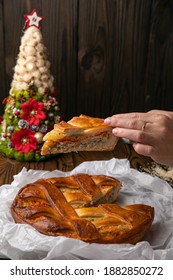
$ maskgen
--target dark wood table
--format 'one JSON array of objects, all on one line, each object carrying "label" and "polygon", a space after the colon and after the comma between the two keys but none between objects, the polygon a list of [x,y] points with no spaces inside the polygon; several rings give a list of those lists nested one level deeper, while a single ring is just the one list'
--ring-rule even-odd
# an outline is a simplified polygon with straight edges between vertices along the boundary
[{"label": "dark wood table", "polygon": [[65,154],[61,154],[48,160],[39,162],[19,162],[15,160],[12,160],[8,158],[4,158],[1,154],[0,157],[0,186],[4,184],[10,184],[13,180],[13,176],[19,173],[24,167],[28,170],[30,169],[39,170],[45,170],[52,171],[56,169],[63,171],[70,171],[81,163],[85,161],[104,160],[108,160],[112,158],[117,158],[119,159],[126,158],[130,161],[131,167],[140,170],[147,168],[150,163],[151,165],[151,159],[143,156],[141,156],[136,153],[131,145],[125,144],[119,142],[113,151],[105,152],[82,152],[76,153],[74,152]]}]

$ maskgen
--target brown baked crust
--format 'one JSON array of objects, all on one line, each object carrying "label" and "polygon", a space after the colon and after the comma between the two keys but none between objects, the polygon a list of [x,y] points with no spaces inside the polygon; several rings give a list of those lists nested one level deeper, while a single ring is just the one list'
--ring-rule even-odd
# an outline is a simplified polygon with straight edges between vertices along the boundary
[{"label": "brown baked crust", "polygon": [[[111,177],[100,175],[91,176],[86,174],[77,174],[72,176],[59,178],[40,179],[33,183],[27,185],[20,190],[13,202],[11,208],[11,212],[15,222],[29,224],[45,235],[58,236],[63,236],[82,240],[86,242],[105,243],[129,243],[134,244],[141,240],[150,228],[154,217],[154,210],[152,207],[142,204],[130,205],[122,207],[115,204],[109,204],[114,200],[117,195],[117,185],[119,190],[121,182]],[[110,196],[111,192],[115,194]]]},{"label": "brown baked crust", "polygon": [[70,120],[68,122],[62,121],[59,123],[54,125],[54,129],[49,132],[44,136],[43,140],[45,141],[42,147],[41,152],[42,155],[61,153],[65,153],[75,151],[75,152],[82,151],[109,151],[114,149],[119,139],[112,134],[112,128],[104,124],[104,120],[100,118],[96,118],[88,116],[82,114],[78,117],[74,117]]}]

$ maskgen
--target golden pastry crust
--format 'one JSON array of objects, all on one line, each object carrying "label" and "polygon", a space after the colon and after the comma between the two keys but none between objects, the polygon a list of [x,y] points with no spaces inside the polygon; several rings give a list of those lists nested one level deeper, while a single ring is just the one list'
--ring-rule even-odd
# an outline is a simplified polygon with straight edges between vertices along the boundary
[{"label": "golden pastry crust", "polygon": [[43,140],[45,141],[42,147],[41,152],[42,155],[61,153],[65,153],[74,151],[78,152],[79,151],[106,151],[113,150],[119,139],[113,135],[111,127],[104,124],[104,120],[100,118],[95,118],[87,116],[82,114],[78,117],[74,117],[66,123],[66,122],[62,121],[59,123],[54,125],[54,129],[49,132],[44,136]]},{"label": "golden pastry crust", "polygon": [[35,197],[37,189],[39,195],[37,195],[42,197],[42,189],[45,188],[57,188],[63,195],[68,203],[74,208],[78,208],[90,206],[94,205],[98,205],[100,203],[112,202],[115,201],[122,186],[122,183],[118,180],[112,177],[104,175],[90,175],[82,173],[78,173],[80,174],[75,174],[71,176],[63,177],[59,177],[44,179],[40,179],[30,184],[27,184],[20,192],[16,198],[16,201],[22,193],[22,198],[26,196],[30,197],[32,200],[32,193]]},{"label": "golden pastry crust", "polygon": [[97,175],[77,174],[72,176],[66,177],[44,179],[40,179],[33,183],[27,185],[20,190],[13,202],[11,208],[11,213],[16,223],[25,223],[29,224],[45,235],[58,236],[63,236],[82,240],[86,242],[105,243],[129,243],[134,244],[141,240],[150,228],[154,217],[154,210],[152,207],[142,204],[130,205],[122,207],[112,203],[116,198],[121,185],[120,181],[111,177],[102,175]]}]

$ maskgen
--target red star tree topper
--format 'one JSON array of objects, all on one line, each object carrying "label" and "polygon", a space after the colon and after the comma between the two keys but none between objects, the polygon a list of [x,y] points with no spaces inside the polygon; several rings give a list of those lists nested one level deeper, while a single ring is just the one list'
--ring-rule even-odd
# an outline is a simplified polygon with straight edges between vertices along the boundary
[{"label": "red star tree topper", "polygon": [[38,28],[39,30],[40,28],[40,21],[44,19],[44,18],[37,15],[36,9],[35,9],[31,12],[32,13],[28,15],[24,15],[24,17],[26,20],[24,27],[24,28],[28,28],[32,26],[34,26]]}]

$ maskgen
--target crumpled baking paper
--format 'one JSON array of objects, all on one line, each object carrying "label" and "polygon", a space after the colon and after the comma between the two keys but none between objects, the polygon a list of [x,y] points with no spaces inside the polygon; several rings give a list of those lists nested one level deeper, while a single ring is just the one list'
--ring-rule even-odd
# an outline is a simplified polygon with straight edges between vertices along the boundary
[{"label": "crumpled baking paper", "polygon": [[[133,259],[141,260],[158,259],[156,260],[167,259],[173,259],[173,190],[169,184],[157,177],[153,177],[149,174],[143,173],[131,168],[128,160],[124,159],[112,159],[107,161],[101,161],[85,162],[81,164],[72,171],[65,173],[59,170],[51,171],[26,170],[25,168],[18,174],[14,176],[14,180],[11,184],[7,184],[0,187],[0,258],[7,258],[15,260],[25,259],[50,260],[48,259],[71,260],[85,259],[90,260],[122,260]],[[29,183],[41,178],[48,178],[58,176],[68,176],[75,173],[102,174],[112,176],[122,181],[123,186],[117,199],[116,203],[120,205],[125,205],[139,203],[143,203],[154,207],[155,211],[155,217],[150,231],[143,241],[139,242],[135,245],[127,244],[89,244],[78,240],[62,237],[53,237],[44,235],[40,233],[31,226],[22,224],[15,224],[10,211],[11,205],[20,188]]]}]

